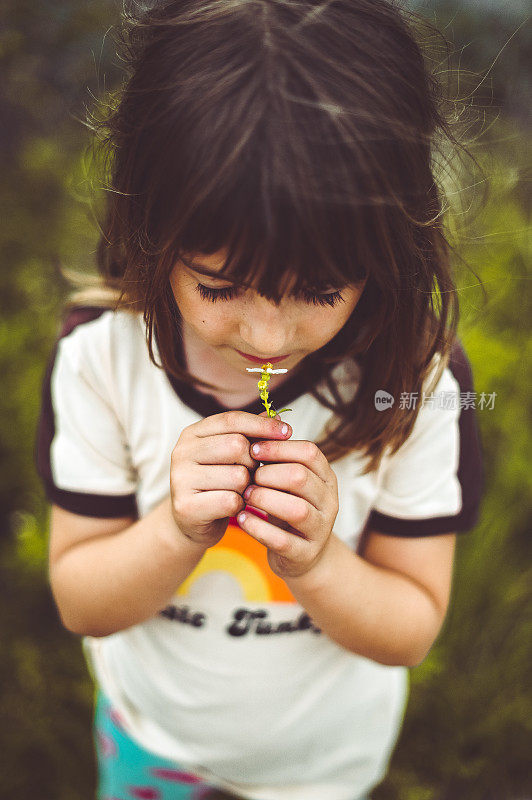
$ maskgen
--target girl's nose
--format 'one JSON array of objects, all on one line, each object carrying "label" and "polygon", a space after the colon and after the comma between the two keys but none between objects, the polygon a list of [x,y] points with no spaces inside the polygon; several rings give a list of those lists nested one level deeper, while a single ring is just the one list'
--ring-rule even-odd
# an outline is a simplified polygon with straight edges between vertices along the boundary
[{"label": "girl's nose", "polygon": [[273,358],[288,353],[293,342],[294,337],[293,324],[287,309],[281,305],[277,306],[272,302],[257,295],[255,301],[250,303],[241,318],[240,333],[242,339],[247,345],[247,352],[255,353]]}]

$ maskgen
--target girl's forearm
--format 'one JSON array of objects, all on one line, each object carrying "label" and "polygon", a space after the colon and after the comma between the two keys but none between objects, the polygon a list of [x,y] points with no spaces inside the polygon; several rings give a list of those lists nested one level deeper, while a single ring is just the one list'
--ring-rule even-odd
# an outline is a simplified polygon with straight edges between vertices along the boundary
[{"label": "girl's forearm", "polygon": [[155,615],[168,604],[177,588],[187,577],[199,562],[206,548],[191,541],[181,534],[173,520],[169,495],[162,503],[140,520],[119,533],[82,542],[68,549],[50,568],[50,580],[55,600],[64,625],[74,633],[99,637],[111,634],[141,622]]},{"label": "girl's forearm", "polygon": [[305,609],[317,626],[334,641],[349,651],[386,665],[416,666],[425,658],[441,627],[444,615],[428,592],[412,580],[400,573],[373,565],[357,555],[333,533],[319,562],[305,575],[295,578],[287,578],[286,582],[297,600]]}]

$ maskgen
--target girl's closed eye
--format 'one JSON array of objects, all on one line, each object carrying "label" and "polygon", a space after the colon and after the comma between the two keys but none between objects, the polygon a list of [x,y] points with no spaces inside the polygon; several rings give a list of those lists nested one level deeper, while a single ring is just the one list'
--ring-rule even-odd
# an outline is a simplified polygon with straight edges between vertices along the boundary
[{"label": "girl's closed eye", "polygon": [[[345,301],[340,291],[335,291],[331,293],[316,293],[308,291],[304,291],[299,294],[307,304],[335,307],[339,302],[345,302]],[[219,289],[205,286],[201,284],[197,284],[196,288],[203,300],[208,300],[215,302],[218,300],[228,300],[233,299],[238,292],[238,288],[233,286],[220,288]]]}]

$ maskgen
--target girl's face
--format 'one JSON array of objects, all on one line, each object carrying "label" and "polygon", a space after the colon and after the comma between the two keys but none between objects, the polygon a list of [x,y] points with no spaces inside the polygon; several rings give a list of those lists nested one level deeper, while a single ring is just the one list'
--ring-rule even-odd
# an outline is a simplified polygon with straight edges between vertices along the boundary
[{"label": "girl's face", "polygon": [[338,333],[352,313],[362,293],[365,283],[345,287],[337,292],[333,286],[323,294],[295,296],[285,293],[279,305],[261,296],[252,288],[235,286],[225,279],[215,277],[224,263],[225,253],[218,253],[211,255],[198,254],[186,257],[186,262],[178,261],[170,276],[170,282],[187,334],[219,361],[239,374],[245,373],[245,368],[254,366],[243,354],[258,357],[262,363],[284,356],[274,367],[292,369],[308,355],[324,346]]}]

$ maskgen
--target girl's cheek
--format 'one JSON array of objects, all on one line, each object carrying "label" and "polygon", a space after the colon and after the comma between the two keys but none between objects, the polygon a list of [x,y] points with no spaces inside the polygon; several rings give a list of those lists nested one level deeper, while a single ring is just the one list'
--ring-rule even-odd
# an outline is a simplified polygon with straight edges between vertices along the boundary
[{"label": "girl's cheek", "polygon": [[207,312],[203,309],[199,309],[195,319],[201,321],[201,332],[212,337],[213,341],[224,335],[225,332],[231,329],[236,322],[234,319],[234,315],[228,312],[224,314],[222,310],[214,310]]}]

